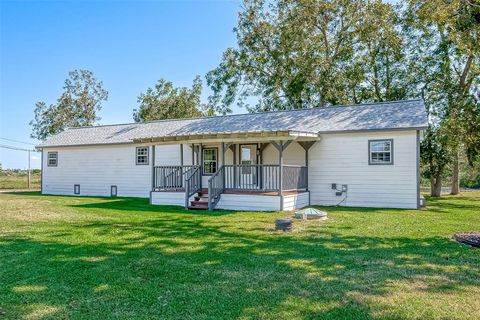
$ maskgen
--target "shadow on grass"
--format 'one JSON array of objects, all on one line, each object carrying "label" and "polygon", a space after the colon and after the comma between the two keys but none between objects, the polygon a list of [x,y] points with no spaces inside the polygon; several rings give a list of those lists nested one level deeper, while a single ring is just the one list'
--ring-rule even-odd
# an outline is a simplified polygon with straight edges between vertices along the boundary
[{"label": "shadow on grass", "polygon": [[74,205],[69,205],[72,207],[84,209],[99,209],[103,210],[107,209],[129,211],[134,210],[138,211],[160,213],[158,212],[168,213],[197,215],[214,216],[233,214],[239,213],[238,211],[220,210],[211,211],[205,210],[188,210],[181,206],[157,205],[151,205],[148,199],[136,198],[102,198],[109,201],[107,201]]},{"label": "shadow on grass", "polygon": [[3,194],[12,195],[48,198],[52,198],[56,199],[65,198],[89,199],[96,200],[95,202],[70,205],[70,207],[84,209],[90,209],[131,211],[133,210],[137,211],[157,213],[161,212],[166,213],[174,213],[179,214],[179,213],[199,215],[210,216],[219,216],[239,213],[238,211],[226,210],[217,210],[213,211],[203,210],[187,210],[181,206],[167,206],[151,205],[148,198],[120,197],[104,197],[92,196],[44,195],[39,192],[6,192]]},{"label": "shadow on grass", "polygon": [[[335,232],[328,228],[308,231],[303,236],[265,232],[251,232],[248,226],[230,224],[225,221],[205,220],[188,220],[181,216],[167,215],[154,220],[139,221],[82,223],[52,232],[44,242],[24,237],[0,237],[0,302],[0,306],[8,315],[24,316],[30,314],[35,306],[51,306],[54,316],[80,318],[129,318],[142,317],[223,319],[228,318],[321,318],[372,319],[371,310],[359,296],[376,296],[388,294],[389,285],[395,281],[425,281],[422,291],[449,293],[468,285],[480,285],[478,255],[445,238],[431,237],[416,239],[403,237],[389,238],[346,235]],[[390,318],[405,318],[404,314],[389,314]],[[115,200],[113,206],[127,205],[123,201]],[[67,231],[73,228],[77,234],[69,236]],[[172,207],[170,212],[183,213]]]}]

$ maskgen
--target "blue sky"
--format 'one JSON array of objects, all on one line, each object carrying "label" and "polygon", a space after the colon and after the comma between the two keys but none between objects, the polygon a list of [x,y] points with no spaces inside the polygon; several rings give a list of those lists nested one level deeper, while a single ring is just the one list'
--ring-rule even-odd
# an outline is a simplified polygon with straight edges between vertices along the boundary
[{"label": "blue sky", "polygon": [[[235,45],[235,36],[232,30],[235,25],[239,6],[239,1],[47,1],[1,1],[0,2],[0,138],[12,139],[34,143],[38,142],[29,138],[31,130],[29,123],[33,116],[35,102],[41,100],[52,104],[60,94],[63,83],[70,69],[90,69],[104,84],[109,93],[109,99],[102,107],[100,124],[130,122],[138,94],[163,77],[178,86],[190,86],[195,75],[202,75],[218,65],[222,53],[227,47]],[[0,148],[0,161],[4,168],[24,168],[28,165],[26,153]],[[22,147],[34,147],[0,139],[0,144]],[[38,168],[41,162],[35,155],[31,165]],[[209,92],[205,89],[204,94],[205,100]]]}]

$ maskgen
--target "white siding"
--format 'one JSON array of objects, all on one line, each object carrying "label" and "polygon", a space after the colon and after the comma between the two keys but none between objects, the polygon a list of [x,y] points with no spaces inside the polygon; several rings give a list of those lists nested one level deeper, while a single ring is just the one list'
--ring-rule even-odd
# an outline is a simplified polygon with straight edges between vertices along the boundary
[{"label": "white siding", "polygon": [[[283,153],[283,163],[286,165],[305,165],[305,150],[296,142],[292,142]],[[269,144],[263,152],[263,156],[264,164],[279,164],[278,151],[273,145]]]},{"label": "white siding", "polygon": [[184,206],[185,204],[185,193],[183,192],[152,192],[151,195],[151,204],[156,205],[171,205]]},{"label": "white siding", "polygon": [[[331,183],[348,184],[348,192],[347,197],[341,205],[351,206],[372,207],[417,208],[417,168],[416,131],[403,132],[393,131],[392,132],[343,134],[324,134],[319,142],[315,143],[309,151],[309,187],[312,205],[337,205],[344,197],[335,195],[335,191],[331,189]],[[368,141],[372,139],[393,139],[394,165],[368,165]]]},{"label": "white siding", "polygon": [[[178,144],[170,144],[166,145],[155,145],[155,166],[181,165],[181,160],[180,145]],[[189,145],[183,144],[183,153],[184,165],[192,165],[192,149]]]},{"label": "white siding", "polygon": [[222,194],[220,199],[216,207],[218,209],[232,210],[249,211],[276,211],[280,210],[280,196],[266,196],[230,194]]},{"label": "white siding", "polygon": [[309,192],[306,192],[302,193],[283,196],[283,210],[287,211],[292,210],[293,210],[305,207],[309,205]]},{"label": "white siding", "polygon": [[[99,196],[110,196],[110,185],[117,185],[117,196],[136,197],[149,197],[152,181],[151,150],[149,150],[149,165],[136,165],[135,152],[135,145],[121,146],[110,146],[46,148],[43,151],[43,173],[42,190],[44,194],[50,194],[73,195],[74,184],[80,184],[80,195]],[[50,150],[58,152],[58,167],[47,167],[47,154]]]}]

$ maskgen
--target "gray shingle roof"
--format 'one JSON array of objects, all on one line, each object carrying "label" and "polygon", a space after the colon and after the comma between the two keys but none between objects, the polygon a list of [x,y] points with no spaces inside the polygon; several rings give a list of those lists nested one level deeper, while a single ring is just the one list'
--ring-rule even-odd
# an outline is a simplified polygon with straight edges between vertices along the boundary
[{"label": "gray shingle roof", "polygon": [[181,135],[197,135],[202,134],[289,131],[311,133],[328,133],[373,130],[404,129],[421,129],[427,127],[427,114],[422,100],[407,100],[402,101],[346,106],[341,106],[295,110],[199,118],[157,121],[153,122],[124,124],[74,128],[70,128],[46,140],[39,147],[79,145],[131,143],[136,139],[155,137],[167,137]]}]

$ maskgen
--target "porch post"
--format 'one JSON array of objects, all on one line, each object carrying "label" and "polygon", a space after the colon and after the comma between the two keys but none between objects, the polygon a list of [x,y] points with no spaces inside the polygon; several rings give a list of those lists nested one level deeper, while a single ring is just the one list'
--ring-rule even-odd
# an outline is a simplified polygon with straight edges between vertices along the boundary
[{"label": "porch post", "polygon": [[[279,154],[279,190],[278,194],[281,195],[282,195],[282,187],[283,173],[283,141],[280,141],[278,150]],[[282,202],[283,204],[283,201]],[[282,205],[281,206],[282,208]]]},{"label": "porch post", "polygon": [[195,165],[194,157],[195,151],[195,145],[193,144],[191,144],[192,151],[191,158],[191,164],[192,166]]},{"label": "porch post", "polygon": [[184,165],[184,159],[183,148],[183,144],[180,144],[180,163],[183,168]]},{"label": "porch post", "polygon": [[297,142],[304,148],[305,152],[305,164],[307,172],[306,178],[306,182],[307,186],[306,191],[308,191],[309,190],[308,185],[309,187],[308,180],[308,173],[309,167],[308,169],[309,161],[308,162],[309,154],[309,149],[314,145],[315,141],[299,141],[301,142]]},{"label": "porch post", "polygon": [[155,188],[156,182],[155,165],[155,145],[152,145],[152,150],[151,154],[152,160],[151,159],[152,167],[152,190],[156,189]]},{"label": "porch post", "polygon": [[233,159],[233,188],[236,188],[237,186],[237,174],[236,161],[237,163],[236,154],[237,146],[236,144],[232,144]]},{"label": "porch post", "polygon": [[221,145],[222,161],[222,165],[225,165],[225,154],[226,150],[225,146],[225,142],[222,142]]},{"label": "porch post", "polygon": [[[225,154],[226,150],[225,146],[225,142],[222,142],[221,145],[222,161],[222,166],[226,165],[225,164]],[[222,181],[223,179],[222,185],[224,190],[225,188],[225,170],[224,168],[223,174],[223,178]]]},{"label": "porch post", "polygon": [[306,191],[309,191],[308,174],[308,156],[309,152],[307,148],[305,151],[305,164],[307,172],[306,177]]},{"label": "porch post", "polygon": [[186,187],[185,184],[183,173],[184,173],[184,159],[183,148],[183,144],[180,144],[180,164],[181,168],[180,169],[180,187]]},{"label": "porch post", "polygon": [[200,142],[199,149],[199,155],[197,155],[197,159],[199,163],[197,163],[201,166],[200,171],[202,176],[203,174],[203,146]]}]

